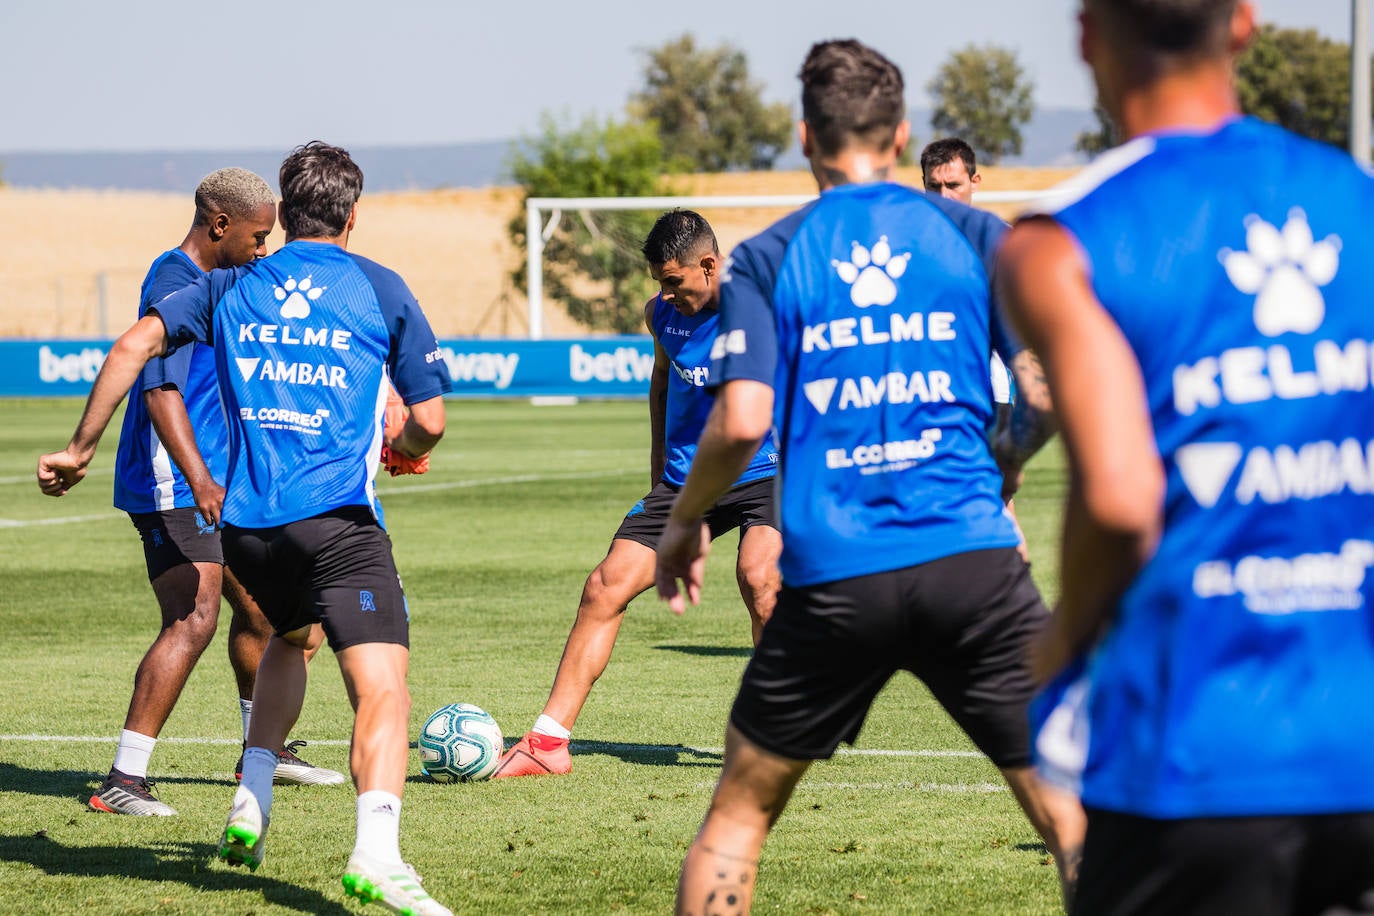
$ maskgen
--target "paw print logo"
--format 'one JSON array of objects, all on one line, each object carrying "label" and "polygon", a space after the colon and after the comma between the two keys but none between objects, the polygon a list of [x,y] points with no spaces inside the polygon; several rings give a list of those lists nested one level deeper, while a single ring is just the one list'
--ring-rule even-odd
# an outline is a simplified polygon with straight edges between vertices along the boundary
[{"label": "paw print logo", "polygon": [[870,250],[857,242],[853,242],[849,261],[832,260],[832,264],[841,280],[850,286],[851,301],[858,307],[864,308],[874,305],[888,306],[896,299],[897,287],[893,281],[904,275],[911,253],[893,255],[886,236],[882,236]]},{"label": "paw print logo", "polygon": [[310,303],[318,299],[327,287],[312,286],[312,277],[308,276],[298,282],[294,277],[289,277],[283,286],[273,288],[277,301],[282,302],[281,315],[285,318],[307,318],[311,311]]},{"label": "paw print logo", "polygon": [[1324,320],[1325,304],[1319,288],[1328,284],[1337,274],[1341,241],[1335,234],[1320,241],[1315,241],[1303,209],[1293,208],[1281,229],[1252,214],[1246,220],[1246,251],[1220,250],[1219,257],[1233,286],[1245,294],[1258,294],[1254,309],[1254,318],[1257,329],[1266,336],[1273,337],[1285,332],[1312,333]]}]

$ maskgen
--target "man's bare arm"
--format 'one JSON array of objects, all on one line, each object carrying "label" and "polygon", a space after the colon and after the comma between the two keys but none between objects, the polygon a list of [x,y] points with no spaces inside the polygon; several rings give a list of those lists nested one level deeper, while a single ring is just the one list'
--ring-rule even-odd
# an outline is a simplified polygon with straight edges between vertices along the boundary
[{"label": "man's bare arm", "polygon": [[391,449],[411,458],[418,458],[428,454],[441,439],[446,429],[446,410],[442,396],[437,396],[409,405],[409,414],[399,435],[387,443]]},{"label": "man's bare arm", "polygon": [[199,449],[182,394],[173,384],[145,391],[143,396],[154,431],[172,459],[180,469],[190,487],[198,509],[207,522],[219,525],[225,491],[213,478]]},{"label": "man's bare arm", "polygon": [[1004,476],[1003,499],[1010,499],[1019,488],[1024,466],[1059,430],[1047,380],[1040,360],[1032,350],[1026,348],[1012,358],[1009,367],[1015,381],[1017,396],[1005,424],[998,426],[992,443],[994,456]]},{"label": "man's bare arm", "polygon": [[42,456],[38,461],[37,477],[40,488],[47,495],[62,496],[83,478],[101,437],[114,413],[150,358],[166,353],[167,337],[163,321],[158,315],[152,314],[141,319],[114,342],[94,383],[78,425],[68,445],[63,451]]},{"label": "man's bare arm", "polygon": [[1079,252],[1062,227],[1046,218],[1019,223],[1008,236],[999,259],[997,275],[1000,298],[1024,339],[1043,361],[1069,458],[1071,482],[1063,533],[1060,606],[1038,646],[1035,661],[1038,676],[1050,678],[1097,637],[1112,614],[1117,600],[1155,548],[1161,527],[1165,476],[1154,438],[1143,378],[1133,350],[1091,290]]},{"label": "man's bare arm", "polygon": [[653,310],[656,300],[650,300],[645,309],[645,323],[653,340],[654,363],[650,381],[649,404],[651,435],[650,467],[651,473],[650,490],[661,481],[666,463],[666,427],[667,397],[670,367],[669,358],[654,334],[652,319]]}]

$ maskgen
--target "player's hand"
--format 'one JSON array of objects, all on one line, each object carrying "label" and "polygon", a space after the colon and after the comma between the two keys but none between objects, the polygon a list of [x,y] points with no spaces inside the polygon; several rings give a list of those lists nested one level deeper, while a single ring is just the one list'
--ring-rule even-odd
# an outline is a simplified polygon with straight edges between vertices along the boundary
[{"label": "player's hand", "polygon": [[423,474],[429,470],[429,454],[416,457],[407,456],[393,447],[395,440],[401,436],[410,412],[394,388],[390,386],[384,416],[384,442],[381,453],[381,464],[392,477],[410,474]]},{"label": "player's hand", "polygon": [[381,464],[392,477],[410,474],[425,474],[429,469],[430,463],[428,454],[413,458],[393,449],[388,445],[384,443],[381,453]]},{"label": "player's hand", "polygon": [[57,497],[64,495],[85,477],[90,458],[74,455],[69,448],[62,451],[43,455],[39,458],[36,474],[40,490],[46,495]]},{"label": "player's hand", "polygon": [[[668,602],[670,610],[679,615],[685,613],[687,600],[694,606],[699,603],[705,563],[711,544],[708,525],[698,520],[686,525],[670,518],[658,543],[655,576],[655,582],[660,599]],[[678,586],[679,579],[685,588],[686,597]]]},{"label": "player's hand", "polygon": [[226,490],[210,477],[205,480],[189,484],[198,510],[204,520],[215,527],[220,527],[222,520],[222,511]]}]

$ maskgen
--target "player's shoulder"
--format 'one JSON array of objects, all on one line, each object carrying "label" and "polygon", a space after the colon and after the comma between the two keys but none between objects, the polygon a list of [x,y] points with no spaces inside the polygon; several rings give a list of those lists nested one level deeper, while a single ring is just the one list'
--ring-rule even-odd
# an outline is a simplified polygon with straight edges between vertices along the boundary
[{"label": "player's shoulder", "polygon": [[396,271],[366,257],[352,252],[345,252],[348,258],[353,262],[377,293],[381,301],[394,300],[402,300],[413,303],[415,297],[402,277]]},{"label": "player's shoulder", "polygon": [[163,253],[152,262],[142,288],[141,303],[144,309],[185,287],[198,281],[205,274],[187,255],[178,248],[174,248]]}]

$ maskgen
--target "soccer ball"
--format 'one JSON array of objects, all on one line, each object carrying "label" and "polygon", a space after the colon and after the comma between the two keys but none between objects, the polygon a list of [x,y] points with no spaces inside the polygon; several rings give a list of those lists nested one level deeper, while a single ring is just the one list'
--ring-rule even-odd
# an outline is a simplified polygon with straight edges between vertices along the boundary
[{"label": "soccer ball", "polygon": [[450,704],[439,709],[428,718],[420,732],[418,744],[422,760],[422,771],[436,782],[474,781],[488,778],[496,768],[503,750],[503,735],[497,723],[487,712],[472,704]]}]

